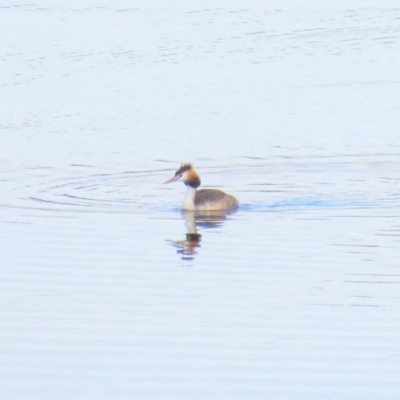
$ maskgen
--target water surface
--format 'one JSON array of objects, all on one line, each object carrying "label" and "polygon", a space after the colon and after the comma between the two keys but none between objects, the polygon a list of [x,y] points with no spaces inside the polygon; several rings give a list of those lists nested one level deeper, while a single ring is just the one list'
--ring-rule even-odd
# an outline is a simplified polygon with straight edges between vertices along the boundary
[{"label": "water surface", "polygon": [[[399,77],[400,11],[395,1],[341,1],[328,5],[282,1],[256,5],[245,2],[154,2],[146,6],[133,1],[102,2],[82,1],[59,5],[52,2],[24,4],[9,0],[0,7],[4,37],[0,50],[1,75],[0,224],[2,235],[0,363],[2,395],[8,399],[206,399],[355,399],[400,398],[400,276],[399,261],[400,228]],[[185,189],[183,184],[162,185],[183,162],[193,162],[205,186],[222,188],[238,197],[241,205],[235,213],[203,216],[181,213],[179,208]],[[195,224],[200,240],[185,236]]]}]

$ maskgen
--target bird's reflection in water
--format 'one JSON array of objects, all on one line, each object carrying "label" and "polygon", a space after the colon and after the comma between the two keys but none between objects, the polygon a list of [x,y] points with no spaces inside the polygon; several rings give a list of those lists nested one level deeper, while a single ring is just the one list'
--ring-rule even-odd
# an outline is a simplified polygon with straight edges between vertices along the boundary
[{"label": "bird's reflection in water", "polygon": [[233,213],[235,210],[220,210],[218,211],[181,211],[182,218],[184,219],[186,227],[186,234],[184,239],[175,241],[171,240],[169,241],[174,247],[178,248],[177,253],[182,255],[182,260],[193,260],[195,255],[198,253],[198,249],[200,248],[201,236],[197,229],[198,227],[206,229],[215,228],[222,226],[228,215]]}]

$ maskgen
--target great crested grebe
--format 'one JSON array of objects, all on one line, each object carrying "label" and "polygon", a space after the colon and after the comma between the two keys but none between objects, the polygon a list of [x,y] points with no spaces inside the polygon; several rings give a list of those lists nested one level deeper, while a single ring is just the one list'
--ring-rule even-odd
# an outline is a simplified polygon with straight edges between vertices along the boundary
[{"label": "great crested grebe", "polygon": [[181,207],[183,210],[196,211],[208,211],[227,210],[237,208],[239,204],[236,198],[217,189],[205,189],[197,190],[201,183],[199,176],[190,163],[180,165],[182,166],[175,173],[174,177],[163,183],[171,183],[181,179],[187,187],[187,192],[182,203]]}]

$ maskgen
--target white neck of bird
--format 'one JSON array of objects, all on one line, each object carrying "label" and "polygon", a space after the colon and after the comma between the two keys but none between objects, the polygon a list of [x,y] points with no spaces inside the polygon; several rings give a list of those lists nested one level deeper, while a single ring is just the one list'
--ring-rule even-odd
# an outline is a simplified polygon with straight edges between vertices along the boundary
[{"label": "white neck of bird", "polygon": [[194,201],[196,192],[196,188],[192,188],[192,187],[187,185],[187,191],[182,204],[182,209],[187,210],[195,210],[195,206]]}]

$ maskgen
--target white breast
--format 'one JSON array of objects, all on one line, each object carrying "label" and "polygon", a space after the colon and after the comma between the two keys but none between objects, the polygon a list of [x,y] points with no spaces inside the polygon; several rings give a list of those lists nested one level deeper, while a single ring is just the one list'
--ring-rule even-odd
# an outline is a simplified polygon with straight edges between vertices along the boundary
[{"label": "white breast", "polygon": [[196,192],[196,189],[189,186],[187,186],[187,191],[182,203],[181,207],[183,210],[187,210],[192,211],[196,210],[195,203],[194,205],[194,200]]}]

